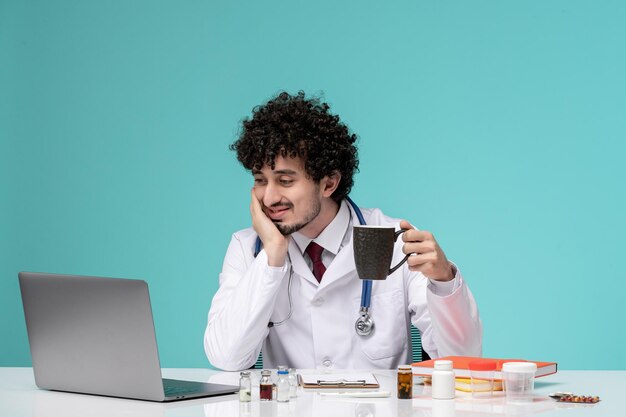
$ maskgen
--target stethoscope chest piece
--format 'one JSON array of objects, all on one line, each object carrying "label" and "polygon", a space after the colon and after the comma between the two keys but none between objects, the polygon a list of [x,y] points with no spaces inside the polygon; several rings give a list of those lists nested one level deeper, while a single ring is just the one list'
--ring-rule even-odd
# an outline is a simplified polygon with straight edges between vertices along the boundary
[{"label": "stethoscope chest piece", "polygon": [[374,328],[374,323],[370,316],[368,312],[369,308],[365,307],[361,307],[359,312],[360,316],[355,323],[355,329],[357,334],[361,336],[368,336],[373,332]]}]

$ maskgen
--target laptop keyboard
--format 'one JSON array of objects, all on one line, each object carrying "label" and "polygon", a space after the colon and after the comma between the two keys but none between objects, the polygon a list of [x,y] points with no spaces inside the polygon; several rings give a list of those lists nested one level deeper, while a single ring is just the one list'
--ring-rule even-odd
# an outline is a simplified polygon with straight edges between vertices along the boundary
[{"label": "laptop keyboard", "polygon": [[185,387],[179,387],[171,386],[169,387],[165,387],[164,392],[166,397],[175,396],[182,394],[192,394],[196,392],[199,392],[199,390],[194,390],[193,388]]},{"label": "laptop keyboard", "polygon": [[183,394],[192,394],[202,392],[202,383],[194,384],[193,382],[181,381],[168,380],[164,379],[164,392],[166,397],[175,396]]},{"label": "laptop keyboard", "polygon": [[166,399],[172,400],[193,397],[206,396],[223,395],[235,393],[239,390],[239,386],[234,386],[192,381],[165,379],[164,377],[163,382],[164,391]]}]

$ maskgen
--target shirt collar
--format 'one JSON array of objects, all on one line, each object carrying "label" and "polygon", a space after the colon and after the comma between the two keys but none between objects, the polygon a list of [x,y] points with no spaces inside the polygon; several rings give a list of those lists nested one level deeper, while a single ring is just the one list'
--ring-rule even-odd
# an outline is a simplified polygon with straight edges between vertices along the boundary
[{"label": "shirt collar", "polygon": [[303,254],[310,242],[314,241],[335,256],[341,248],[346,233],[349,227],[351,215],[346,201],[345,200],[341,202],[339,210],[336,216],[322,232],[314,239],[305,236],[299,232],[294,232],[292,236],[300,251]]}]

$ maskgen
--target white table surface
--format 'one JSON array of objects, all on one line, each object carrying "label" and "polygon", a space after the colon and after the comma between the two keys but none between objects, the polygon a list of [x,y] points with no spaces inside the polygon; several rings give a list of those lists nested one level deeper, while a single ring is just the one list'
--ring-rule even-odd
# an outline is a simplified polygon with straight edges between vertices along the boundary
[{"label": "white table surface", "polygon": [[[399,400],[395,399],[396,387],[396,371],[378,370],[372,371],[381,384],[381,389],[392,391],[392,397],[367,399],[322,397],[314,391],[299,389],[297,398],[288,403],[260,402],[258,398],[258,372],[253,372],[253,399],[251,403],[240,403],[236,395],[180,401],[172,403],[159,403],[39,390],[35,385],[31,368],[0,368],[0,416],[22,417],[27,416],[47,417],[68,416],[131,416],[258,417],[314,417],[352,416],[356,417],[419,416],[451,417],[472,416],[516,416],[531,415],[568,417],[581,416],[619,416],[625,413],[620,401],[626,398],[626,371],[560,371],[554,375],[538,378],[535,384],[535,397],[533,402],[525,405],[508,404],[499,392],[494,398],[486,400],[475,400],[463,393],[458,392],[455,400],[443,401],[430,399],[429,387],[415,385],[413,400]],[[163,369],[163,376],[167,378],[184,379],[238,385],[239,374],[214,371],[206,369]],[[563,404],[550,399],[547,395],[556,391],[569,391],[582,395],[599,395],[602,402],[595,404]]]}]

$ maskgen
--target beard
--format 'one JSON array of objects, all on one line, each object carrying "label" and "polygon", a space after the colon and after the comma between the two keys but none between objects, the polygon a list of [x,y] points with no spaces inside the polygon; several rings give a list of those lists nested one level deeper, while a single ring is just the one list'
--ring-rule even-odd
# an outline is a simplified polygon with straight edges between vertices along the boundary
[{"label": "beard", "polygon": [[311,205],[310,210],[306,214],[304,218],[301,222],[294,224],[284,224],[279,221],[274,221],[274,223],[277,228],[282,235],[287,236],[291,234],[300,230],[306,226],[318,216],[321,210],[321,202],[317,199],[314,198]]}]

